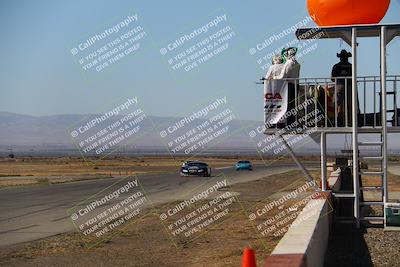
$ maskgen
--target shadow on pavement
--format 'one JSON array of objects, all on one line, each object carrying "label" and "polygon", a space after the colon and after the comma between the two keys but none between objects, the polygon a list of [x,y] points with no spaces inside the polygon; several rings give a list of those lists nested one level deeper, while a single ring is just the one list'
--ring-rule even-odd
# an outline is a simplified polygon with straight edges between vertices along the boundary
[{"label": "shadow on pavement", "polygon": [[351,266],[360,266],[367,267],[374,266],[372,262],[368,248],[364,238],[364,234],[366,231],[364,228],[356,229],[354,225],[346,224],[339,224],[337,223],[333,225],[332,230],[330,234],[327,251],[325,256],[325,260],[324,267]]}]

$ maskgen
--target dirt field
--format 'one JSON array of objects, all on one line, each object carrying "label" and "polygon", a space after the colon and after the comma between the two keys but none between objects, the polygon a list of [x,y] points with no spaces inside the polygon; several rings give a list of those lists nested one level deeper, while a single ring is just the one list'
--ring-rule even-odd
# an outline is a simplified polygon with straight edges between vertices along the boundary
[{"label": "dirt field", "polygon": [[[255,210],[255,206],[266,204],[280,195],[278,191],[290,191],[297,188],[305,182],[302,174],[298,171],[293,171],[285,174],[276,175],[256,181],[234,185],[231,190],[240,194],[239,201],[232,206],[228,218],[218,225],[214,225],[202,230],[202,235],[193,241],[171,240],[171,236],[162,224],[157,215],[159,207],[147,216],[123,229],[112,239],[94,248],[85,248],[89,244],[93,244],[93,240],[84,240],[76,233],[63,234],[47,239],[10,247],[0,252],[0,265],[9,266],[239,266],[241,261],[241,254],[244,247],[250,246],[257,250],[257,259],[259,266],[262,266],[265,257],[269,255],[285,232],[270,233],[264,237],[254,226],[262,221],[253,221],[248,220],[248,214]],[[267,213],[267,218],[272,217],[284,208],[289,207],[299,200],[285,202],[283,206],[273,209]],[[303,208],[299,206],[292,212],[298,212]],[[290,225],[291,221],[283,228],[284,229]]]},{"label": "dirt field", "polygon": [[[4,158],[0,159],[0,187],[10,186],[29,185],[52,183],[61,183],[100,178],[143,173],[163,173],[176,171],[185,159],[159,158],[153,157],[139,158],[129,157],[103,159],[98,162],[96,158],[86,159],[75,157],[68,157],[52,158],[40,157],[34,158],[26,157],[14,159]],[[212,161],[216,167],[233,165],[234,159],[208,158],[210,159],[198,159]]]},{"label": "dirt field", "polygon": [[[99,159],[100,158],[62,157],[36,157],[4,158],[0,158],[0,187],[27,185],[53,184],[108,177],[113,177],[143,173],[157,173],[176,172],[185,160],[196,160],[208,162],[212,168],[231,166],[242,158],[236,157],[227,158],[215,157],[188,158],[156,157],[115,157]],[[244,159],[251,160],[253,164],[265,164],[264,160],[284,162],[292,162],[287,158],[267,158],[263,160],[258,157]]]}]

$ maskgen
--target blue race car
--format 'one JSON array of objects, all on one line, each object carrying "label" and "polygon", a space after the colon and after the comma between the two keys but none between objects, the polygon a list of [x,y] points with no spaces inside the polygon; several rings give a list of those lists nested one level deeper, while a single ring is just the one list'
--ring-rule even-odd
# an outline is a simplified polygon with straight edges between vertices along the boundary
[{"label": "blue race car", "polygon": [[235,165],[235,167],[236,171],[241,170],[250,170],[250,172],[253,168],[252,165],[250,161],[238,161]]}]

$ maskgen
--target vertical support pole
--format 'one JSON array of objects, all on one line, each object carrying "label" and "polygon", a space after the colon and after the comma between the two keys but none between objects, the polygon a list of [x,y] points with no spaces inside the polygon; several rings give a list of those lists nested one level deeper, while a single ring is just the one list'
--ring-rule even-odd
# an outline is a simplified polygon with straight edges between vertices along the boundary
[{"label": "vertical support pole", "polygon": [[359,170],[358,147],[358,102],[357,73],[357,28],[353,27],[352,30],[352,53],[353,57],[352,72],[352,136],[353,158],[353,176],[354,198],[354,215],[357,229],[360,225],[359,189]]},{"label": "vertical support pole", "polygon": [[393,126],[397,127],[398,125],[398,121],[397,104],[397,75],[396,77],[395,75],[394,80],[395,78],[393,86],[394,92],[394,116],[395,116],[394,120],[394,124]]},{"label": "vertical support pole", "polygon": [[387,87],[386,76],[387,71],[386,60],[386,52],[387,36],[386,38],[387,31],[386,27],[382,25],[381,30],[381,88],[381,94],[382,108],[381,112],[382,116],[382,149],[383,155],[382,153],[383,159],[382,163],[383,181],[383,186],[384,188],[383,193],[383,197],[384,203],[388,202],[388,191],[387,170],[387,158],[388,154],[387,147],[387,102],[386,104],[387,98],[387,90],[386,85]]},{"label": "vertical support pole", "polygon": [[376,77],[374,77],[374,81],[373,81],[374,83],[373,88],[374,92],[373,101],[374,106],[373,109],[374,113],[373,111],[374,117],[374,125],[373,123],[374,129],[377,125],[376,112],[376,93],[377,95],[376,88]]},{"label": "vertical support pole", "polygon": [[322,132],[320,138],[322,139],[320,140],[321,146],[321,187],[322,191],[327,191],[327,165],[326,146],[326,133],[324,132]]},{"label": "vertical support pole", "polygon": [[334,113],[334,127],[338,127],[338,106],[337,102],[338,104],[337,91],[337,78],[335,78],[334,96],[334,101],[335,105],[334,108],[335,112]]}]

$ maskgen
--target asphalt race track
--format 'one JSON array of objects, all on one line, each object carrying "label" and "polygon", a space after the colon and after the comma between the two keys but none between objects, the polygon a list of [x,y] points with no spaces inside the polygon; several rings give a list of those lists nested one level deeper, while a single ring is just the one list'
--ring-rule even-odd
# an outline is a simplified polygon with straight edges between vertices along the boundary
[{"label": "asphalt race track", "polygon": [[[70,217],[66,211],[78,203],[103,190],[116,182],[117,178],[108,178],[106,179],[90,180],[70,183],[38,186],[30,186],[11,188],[0,190],[0,246],[6,246],[39,239],[74,230],[74,226]],[[270,166],[254,166],[254,171],[236,171],[231,167],[213,169],[212,177],[180,177],[178,173],[158,174],[151,174],[138,176],[141,184],[150,198],[153,204],[160,204],[165,203],[179,199],[183,192],[191,190],[192,188],[201,186],[206,181],[222,174],[229,179],[232,184],[259,179],[263,177],[288,171],[298,169],[295,164],[288,164],[276,163]],[[318,167],[319,163],[307,164],[307,167]]]}]

